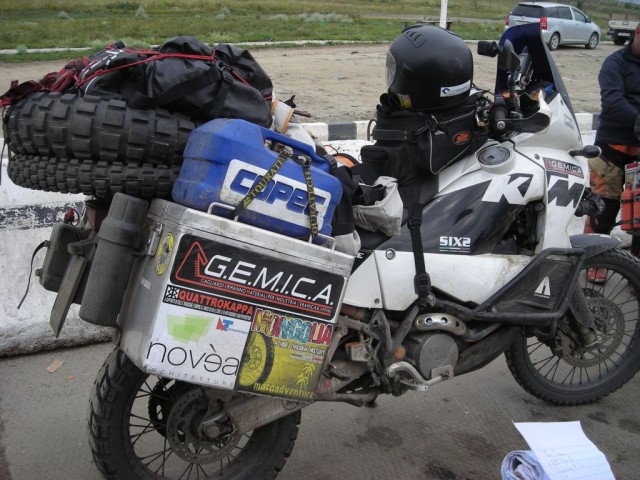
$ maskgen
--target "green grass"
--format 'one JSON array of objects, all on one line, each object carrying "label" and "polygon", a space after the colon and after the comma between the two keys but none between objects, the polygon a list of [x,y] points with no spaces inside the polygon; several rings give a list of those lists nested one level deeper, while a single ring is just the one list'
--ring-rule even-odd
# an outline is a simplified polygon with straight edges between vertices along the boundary
[{"label": "green grass", "polygon": [[[248,42],[310,40],[380,42],[389,42],[400,32],[403,21],[439,20],[440,0],[346,0],[338,2],[271,0],[183,0],[179,2],[164,0],[147,0],[143,2],[124,0],[100,2],[93,0],[0,0],[0,49],[63,47],[83,47],[95,51],[97,45],[103,45],[126,37],[142,45],[155,45],[178,35],[192,35],[211,45],[221,42],[242,44]],[[454,22],[451,29],[466,39],[497,39],[502,31],[504,17],[516,2],[512,0],[461,0],[449,3],[448,17],[468,17],[473,11],[473,17],[486,20],[482,22]],[[581,0],[573,3],[585,10],[605,32],[609,13],[634,10],[632,6],[622,7],[611,1]],[[12,61],[36,58],[26,54],[19,54]],[[49,58],[66,58],[68,53],[58,54]],[[7,61],[8,56],[1,56],[2,61]]]}]

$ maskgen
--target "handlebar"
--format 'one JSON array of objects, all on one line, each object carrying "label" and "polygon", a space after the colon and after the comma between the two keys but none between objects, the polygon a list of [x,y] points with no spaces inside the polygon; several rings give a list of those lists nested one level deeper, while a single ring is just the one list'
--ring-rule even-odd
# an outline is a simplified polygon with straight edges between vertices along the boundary
[{"label": "handlebar", "polygon": [[[504,102],[503,97],[498,97],[491,112],[491,127],[493,131],[499,134],[505,133],[507,131],[509,112]],[[498,102],[499,99],[501,102]],[[497,104],[501,103],[501,105]]]},{"label": "handlebar", "polygon": [[[525,90],[532,77],[532,58],[526,46],[520,54],[517,55],[511,42],[507,39],[501,47],[496,42],[480,41],[478,45],[478,54],[491,57],[498,56],[498,69],[508,72],[507,86],[508,92],[496,92],[494,102],[490,112],[490,123],[493,132],[500,137],[512,132],[537,132],[546,126],[543,118],[523,118],[519,97]],[[540,117],[534,113],[533,117]]]}]

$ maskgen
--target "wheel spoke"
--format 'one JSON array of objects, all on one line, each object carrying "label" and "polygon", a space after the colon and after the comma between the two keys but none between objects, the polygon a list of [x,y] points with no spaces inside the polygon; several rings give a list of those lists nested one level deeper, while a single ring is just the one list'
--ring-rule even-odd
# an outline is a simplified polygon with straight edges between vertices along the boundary
[{"label": "wheel spoke", "polygon": [[[194,464],[192,463],[190,463],[178,478],[178,480],[182,479],[183,478],[187,479],[190,478],[191,471],[193,470]],[[186,478],[185,476],[186,473]]]},{"label": "wheel spoke", "polygon": [[[545,362],[544,366],[543,364],[539,370],[546,378],[550,378],[552,380],[554,379],[556,374],[559,363],[559,359],[553,356],[552,356],[548,358],[547,362]],[[547,374],[543,373],[543,370],[545,366],[552,362],[553,360],[553,362],[549,368],[546,373]]]},{"label": "wheel spoke", "polygon": [[[141,437],[149,433],[157,432],[156,431],[156,429],[150,421],[147,426],[143,428],[143,429],[140,433],[130,434],[129,437],[131,441],[132,446],[136,446],[135,445]],[[130,423],[130,427],[133,426]]]},{"label": "wheel spoke", "polygon": [[[199,472],[201,471],[204,477],[205,478],[209,478],[209,477],[204,469],[201,465],[197,465],[197,472]],[[222,475],[222,471],[221,470],[220,475]],[[199,478],[199,473],[198,476],[197,478]]]},{"label": "wheel spoke", "polygon": [[[529,345],[528,350],[529,350],[529,354],[533,354],[534,353],[539,349],[545,345],[541,342],[536,342],[535,344]],[[535,348],[531,348],[534,347],[535,345]]]},{"label": "wheel spoke", "polygon": [[[171,453],[173,451],[169,445],[168,449],[165,444],[165,448],[157,452],[154,452],[147,455],[139,456],[138,455],[138,459],[142,461],[146,466],[150,466],[154,461],[161,457],[165,458],[164,457],[167,452]],[[144,462],[149,459],[151,459],[147,462]]]},{"label": "wheel spoke", "polygon": [[539,367],[538,370],[542,370],[546,365],[548,363],[557,358],[553,355],[549,356],[537,361],[538,362],[532,362],[533,366],[538,367],[536,366],[540,365],[540,369]]},{"label": "wheel spoke", "polygon": [[[571,367],[571,368],[565,377],[561,381],[560,383],[562,384],[566,383],[567,380],[570,376],[572,380],[575,373],[575,367]],[[569,383],[572,383],[570,380]],[[558,361],[559,363],[559,360]]]}]

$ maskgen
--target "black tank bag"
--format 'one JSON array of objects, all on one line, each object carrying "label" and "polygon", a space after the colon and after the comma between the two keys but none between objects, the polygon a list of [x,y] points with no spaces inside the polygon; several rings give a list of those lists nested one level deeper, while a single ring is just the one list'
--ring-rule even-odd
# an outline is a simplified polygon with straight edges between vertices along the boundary
[{"label": "black tank bag", "polygon": [[462,158],[485,140],[479,137],[476,121],[476,111],[477,97],[472,96],[463,104],[453,109],[432,112],[400,110],[390,106],[386,94],[381,97],[381,103],[377,108],[375,123],[371,136],[376,144],[362,148],[362,162],[375,164],[378,174],[396,177],[400,184],[411,183],[417,176],[435,174]]}]

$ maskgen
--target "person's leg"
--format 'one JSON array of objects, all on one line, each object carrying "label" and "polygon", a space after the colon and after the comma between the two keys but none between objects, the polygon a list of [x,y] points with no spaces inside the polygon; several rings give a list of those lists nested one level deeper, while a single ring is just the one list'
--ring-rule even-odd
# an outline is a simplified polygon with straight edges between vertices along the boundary
[{"label": "person's leg", "polygon": [[[604,203],[604,210],[597,215],[586,218],[584,229],[584,233],[595,233],[610,234],[616,223],[617,217],[620,207],[620,197],[622,193],[624,181],[624,173],[621,169],[599,157],[589,160],[590,187],[593,193],[598,194],[602,199]],[[603,268],[593,268],[587,270],[587,280],[593,283],[603,283],[606,281],[607,271]],[[640,238],[638,244],[640,248]]]},{"label": "person's leg", "polygon": [[600,233],[609,234],[615,225],[620,206],[620,197],[622,193],[624,178],[624,173],[621,169],[599,157],[589,160],[590,179],[589,183],[592,192],[599,195],[603,199],[605,206],[604,210],[599,214],[593,217],[586,217],[584,233]]}]

